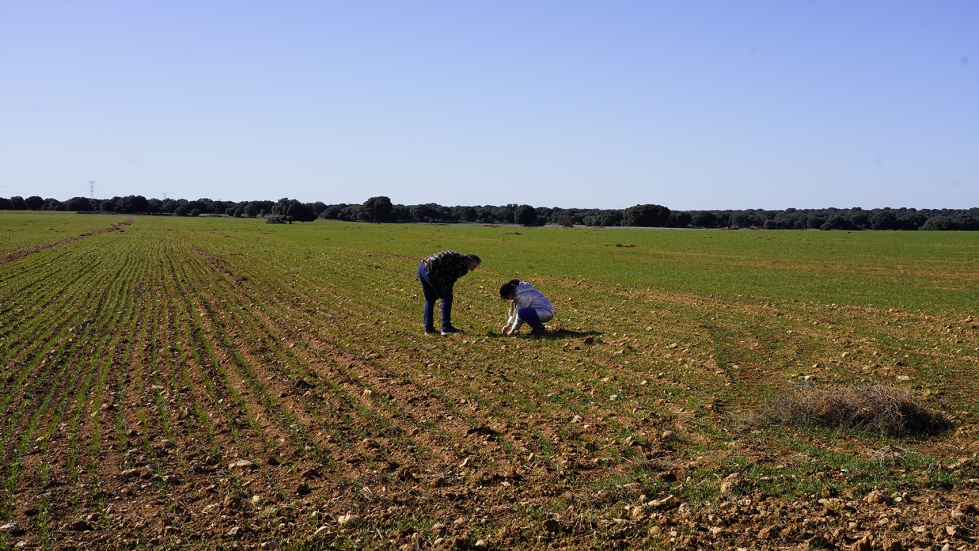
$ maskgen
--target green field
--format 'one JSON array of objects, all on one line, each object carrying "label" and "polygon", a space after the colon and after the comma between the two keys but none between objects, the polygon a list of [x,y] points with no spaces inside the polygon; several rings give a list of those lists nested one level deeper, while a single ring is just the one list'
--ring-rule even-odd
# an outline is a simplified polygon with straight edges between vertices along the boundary
[{"label": "green field", "polygon": [[[24,533],[0,532],[0,546],[130,548],[320,548],[756,548],[849,546],[866,538],[907,549],[961,539],[975,529],[975,512],[951,512],[977,500],[976,442],[979,275],[979,235],[963,232],[866,232],[586,229],[340,223],[272,225],[253,219],[2,213],[0,221],[0,347],[1,524],[15,522]],[[881,385],[901,390],[949,423],[948,432],[905,437],[773,424],[764,414],[772,400],[814,388]],[[466,334],[441,338],[422,335],[420,288],[414,275],[420,258],[443,248],[480,255],[482,266],[457,282],[453,320]],[[514,277],[531,282],[554,302],[556,314],[542,340],[499,336],[507,305],[497,297],[499,286]]]}]

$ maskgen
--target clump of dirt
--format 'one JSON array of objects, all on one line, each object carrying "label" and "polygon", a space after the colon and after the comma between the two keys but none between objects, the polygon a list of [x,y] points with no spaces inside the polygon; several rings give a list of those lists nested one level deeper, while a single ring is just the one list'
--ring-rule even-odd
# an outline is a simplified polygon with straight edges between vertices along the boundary
[{"label": "clump of dirt", "polygon": [[900,390],[884,386],[876,385],[861,387],[808,388],[794,394],[776,398],[768,405],[766,418],[771,421],[787,425],[816,425],[834,428],[841,427],[872,431],[892,436],[901,436],[939,434],[949,429],[951,424],[939,415],[918,404],[910,394]]}]

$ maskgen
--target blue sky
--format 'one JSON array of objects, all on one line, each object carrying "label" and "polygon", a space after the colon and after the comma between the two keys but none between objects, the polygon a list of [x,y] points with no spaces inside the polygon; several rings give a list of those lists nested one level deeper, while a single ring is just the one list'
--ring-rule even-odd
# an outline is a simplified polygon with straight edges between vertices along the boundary
[{"label": "blue sky", "polygon": [[654,202],[678,210],[706,209],[864,207],[971,208],[979,204],[979,3],[963,1],[619,2],[250,2],[6,0],[0,4],[0,196],[87,197],[92,179],[97,197],[131,195],[235,200],[292,198],[330,203],[361,203],[371,196],[386,195],[396,203],[482,204],[614,208]]}]

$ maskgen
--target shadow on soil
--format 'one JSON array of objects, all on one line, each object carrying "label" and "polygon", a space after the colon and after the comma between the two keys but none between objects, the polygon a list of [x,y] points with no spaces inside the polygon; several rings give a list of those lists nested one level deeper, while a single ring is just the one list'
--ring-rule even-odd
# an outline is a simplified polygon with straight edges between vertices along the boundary
[{"label": "shadow on soil", "polygon": [[491,331],[487,331],[486,335],[493,338],[512,338],[535,339],[595,339],[603,334],[601,331],[574,331],[559,329],[560,330],[548,331],[542,335],[531,337],[527,332],[523,332],[515,337],[507,336],[499,332]]}]

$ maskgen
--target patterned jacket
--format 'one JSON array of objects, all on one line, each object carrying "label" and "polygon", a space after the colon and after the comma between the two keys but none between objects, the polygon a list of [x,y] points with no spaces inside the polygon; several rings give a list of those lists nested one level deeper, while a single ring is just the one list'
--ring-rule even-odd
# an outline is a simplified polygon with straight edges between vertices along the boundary
[{"label": "patterned jacket", "polygon": [[429,279],[439,295],[446,295],[452,292],[455,281],[469,272],[470,256],[452,251],[440,251],[421,261],[429,271]]}]

